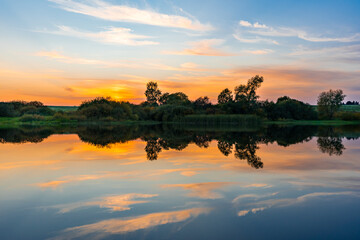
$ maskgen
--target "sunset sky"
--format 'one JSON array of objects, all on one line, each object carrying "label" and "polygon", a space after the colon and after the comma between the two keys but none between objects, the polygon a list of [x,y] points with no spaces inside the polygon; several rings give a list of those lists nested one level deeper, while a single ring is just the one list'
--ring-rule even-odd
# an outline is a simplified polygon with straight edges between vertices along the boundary
[{"label": "sunset sky", "polygon": [[107,96],[136,103],[143,101],[146,82],[156,80],[163,92],[184,92],[193,100],[200,96],[209,96],[214,103],[218,94],[224,88],[232,89],[257,74],[264,76],[265,81],[259,93],[262,99],[276,100],[280,96],[287,95],[313,104],[321,91],[338,88],[342,88],[347,96],[346,100],[360,100],[360,1],[310,0],[297,1],[275,0],[209,0],[205,1],[183,0],[43,0],[0,0],[0,101],[17,100],[38,100],[50,105],[78,105],[84,100],[100,96]]}]

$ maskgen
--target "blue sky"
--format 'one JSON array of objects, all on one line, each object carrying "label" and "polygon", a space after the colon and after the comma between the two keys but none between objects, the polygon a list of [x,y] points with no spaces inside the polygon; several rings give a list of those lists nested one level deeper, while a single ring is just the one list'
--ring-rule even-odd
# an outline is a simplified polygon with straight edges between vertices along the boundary
[{"label": "blue sky", "polygon": [[102,95],[109,95],[117,99],[138,102],[142,100],[146,81],[157,80],[164,91],[184,91],[191,99],[206,95],[215,100],[218,93],[224,88],[232,88],[256,74],[264,75],[265,82],[260,92],[261,98],[274,100],[278,97],[285,95],[314,103],[319,92],[332,88],[342,88],[351,100],[359,100],[360,26],[360,1],[205,1],[176,1],[164,0],[144,1],[96,0],[42,0],[22,1],[0,0],[0,87],[7,90],[2,100],[20,99],[31,100],[41,100],[49,104],[77,104],[86,99]]}]

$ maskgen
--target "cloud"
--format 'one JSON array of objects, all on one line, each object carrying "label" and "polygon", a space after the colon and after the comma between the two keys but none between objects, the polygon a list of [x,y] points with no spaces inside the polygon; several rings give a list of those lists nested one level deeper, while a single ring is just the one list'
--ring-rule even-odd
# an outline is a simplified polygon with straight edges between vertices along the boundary
[{"label": "cloud", "polygon": [[243,187],[247,188],[269,188],[273,186],[270,185],[261,183],[258,183],[254,184],[250,184]]},{"label": "cloud", "polygon": [[91,0],[84,3],[78,1],[68,0],[48,0],[59,5],[63,9],[67,11],[86,15],[106,20],[120,22],[130,22],[164,27],[179,28],[200,31],[209,31],[215,29],[209,24],[202,24],[196,19],[191,19],[187,17],[175,15],[171,15],[159,13],[152,10],[144,10],[123,5],[112,5],[106,2],[99,0]]},{"label": "cloud", "polygon": [[182,222],[190,219],[195,218],[202,214],[207,214],[212,210],[209,208],[193,208],[184,210],[165,212],[153,213],[134,217],[118,219],[111,219],[105,220],[91,224],[79,226],[71,228],[64,230],[62,235],[53,239],[71,239],[84,238],[87,236],[91,235],[91,238],[98,239],[103,238],[109,235],[114,234],[120,234],[137,231],[137,230],[146,229],[166,224]]},{"label": "cloud", "polygon": [[213,192],[213,190],[221,188],[236,183],[230,182],[204,182],[206,183],[201,183],[181,184],[172,184],[162,185],[162,187],[167,188],[177,188],[179,187],[188,190],[192,191],[191,192],[188,196],[206,199],[216,199],[224,197],[221,194]]},{"label": "cloud", "polygon": [[107,61],[91,59],[83,58],[68,56],[56,51],[40,51],[35,54],[36,56],[45,57],[51,59],[56,60],[60,62],[72,64],[89,65],[97,65],[101,67],[110,68],[123,68],[146,69],[153,69],[165,71],[193,72],[208,72],[215,71],[217,70],[203,68],[199,65],[191,62],[184,63],[179,66],[171,66],[164,64],[148,61],[141,62],[125,61]]},{"label": "cloud", "polygon": [[[315,36],[310,34],[305,31],[293,28],[287,27],[271,27],[257,22],[253,24],[247,21],[242,20],[238,23],[240,27],[245,28],[245,31],[249,33],[262,36],[279,37],[296,37],[303,40],[311,42],[341,42],[343,43],[356,42],[360,41],[360,33],[357,33],[351,36],[343,37],[335,37]],[[234,34],[233,36],[239,40],[243,39],[239,37],[237,38],[238,34]]]},{"label": "cloud", "polygon": [[256,22],[253,24],[252,24],[249,22],[244,20],[240,20],[239,23],[240,26],[244,27],[257,28],[264,29],[268,29],[269,27],[263,24],[261,24],[257,22]]},{"label": "cloud", "polygon": [[131,29],[125,28],[120,28],[110,27],[103,31],[97,32],[88,32],[74,29],[70,27],[66,26],[58,26],[58,30],[54,31],[44,31],[42,32],[53,34],[74,37],[103,43],[108,44],[123,45],[134,46],[155,45],[159,44],[158,42],[143,40],[144,39],[148,39],[152,37],[141,35],[133,34]]},{"label": "cloud", "polygon": [[224,40],[220,39],[206,39],[201,41],[193,42],[191,44],[192,48],[185,49],[181,51],[164,51],[164,54],[177,55],[191,55],[210,56],[235,56],[236,54],[226,52],[218,49],[213,46],[218,46],[224,43]]},{"label": "cloud", "polygon": [[255,36],[257,37],[251,38],[246,38],[242,37],[242,35],[238,32],[233,34],[233,37],[239,41],[245,43],[265,43],[278,45],[280,44],[276,41],[271,39],[262,38]]},{"label": "cloud", "polygon": [[81,208],[94,206],[98,206],[102,208],[106,208],[112,211],[122,211],[131,210],[130,205],[145,203],[150,202],[145,200],[138,200],[141,199],[145,199],[152,198],[158,196],[157,194],[145,194],[132,193],[128,194],[118,195],[104,197],[99,199],[95,199],[91,201],[79,202],[74,203],[51,206],[50,208],[54,208],[59,209],[59,213],[67,213],[76,209]]},{"label": "cloud", "polygon": [[264,50],[247,50],[243,52],[251,54],[256,55],[265,55],[273,52],[272,50],[268,49]]}]

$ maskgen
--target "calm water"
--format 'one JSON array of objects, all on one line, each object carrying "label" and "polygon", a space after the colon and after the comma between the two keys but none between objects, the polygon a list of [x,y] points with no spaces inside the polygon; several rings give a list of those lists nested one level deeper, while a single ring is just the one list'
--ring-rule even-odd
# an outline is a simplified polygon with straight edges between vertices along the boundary
[{"label": "calm water", "polygon": [[360,239],[360,126],[334,127],[316,127],[310,126],[282,127],[270,126],[259,130],[217,129],[181,129],[175,126],[123,127],[66,127],[62,129],[42,128],[0,129],[0,239],[202,239]]}]

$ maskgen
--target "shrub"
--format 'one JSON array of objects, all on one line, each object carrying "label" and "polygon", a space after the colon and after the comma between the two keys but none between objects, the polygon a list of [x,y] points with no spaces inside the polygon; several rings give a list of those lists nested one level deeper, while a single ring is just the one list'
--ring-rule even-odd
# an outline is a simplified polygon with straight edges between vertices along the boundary
[{"label": "shrub", "polygon": [[35,115],[28,114],[24,115],[19,119],[22,122],[27,122],[40,121],[44,120],[44,117],[39,115]]},{"label": "shrub", "polygon": [[358,112],[342,112],[338,113],[334,116],[338,119],[346,121],[360,121],[360,113]]}]

